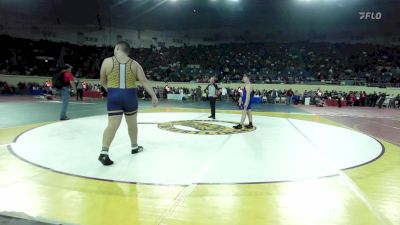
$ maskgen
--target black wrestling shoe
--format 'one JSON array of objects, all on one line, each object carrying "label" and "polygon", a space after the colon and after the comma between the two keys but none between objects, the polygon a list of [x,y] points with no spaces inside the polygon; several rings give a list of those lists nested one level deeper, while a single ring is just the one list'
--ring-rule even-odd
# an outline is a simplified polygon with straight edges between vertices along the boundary
[{"label": "black wrestling shoe", "polygon": [[64,118],[59,119],[61,120],[70,120],[70,118],[68,117],[64,117]]},{"label": "black wrestling shoe", "polygon": [[131,154],[136,154],[143,151],[143,147],[142,146],[138,146],[136,147],[138,148],[134,149],[131,150]]},{"label": "black wrestling shoe", "polygon": [[238,125],[232,127],[235,129],[242,129],[242,125],[238,124]]},{"label": "black wrestling shoe", "polygon": [[213,118],[213,116],[211,115],[207,118]]},{"label": "black wrestling shoe", "polygon": [[251,124],[247,125],[244,127],[247,129],[252,129],[253,127],[253,125]]},{"label": "black wrestling shoe", "polygon": [[113,164],[113,161],[109,158],[108,154],[100,154],[98,159],[104,166],[108,166]]}]

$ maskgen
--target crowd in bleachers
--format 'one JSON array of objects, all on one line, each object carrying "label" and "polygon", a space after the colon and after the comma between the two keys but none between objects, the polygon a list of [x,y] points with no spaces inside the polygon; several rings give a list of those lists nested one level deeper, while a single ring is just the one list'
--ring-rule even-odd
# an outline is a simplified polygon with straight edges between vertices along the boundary
[{"label": "crowd in bleachers", "polygon": [[[400,47],[388,47],[371,44],[359,44],[298,42],[300,43],[264,43],[242,44],[226,44],[215,46],[190,46],[182,47],[133,49],[131,56],[141,64],[150,80],[170,82],[206,82],[212,76],[217,76],[221,83],[240,82],[242,73],[250,73],[254,83],[304,83],[313,81],[338,84],[346,80],[355,85],[367,83],[384,83],[394,86],[400,86]],[[36,41],[0,35],[0,74],[12,74],[52,76],[57,70],[57,66],[63,63],[67,63],[74,66],[74,73],[77,77],[98,78],[102,59],[113,55],[113,47],[78,46],[66,43],[58,43],[47,41]]]},{"label": "crowd in bleachers", "polygon": [[24,82],[20,82],[15,86],[3,81],[0,81],[0,94],[7,95],[20,95],[29,94],[29,91],[32,90],[42,90],[49,91],[50,89],[48,85],[44,84],[40,84],[33,82],[27,82],[29,83]]},{"label": "crowd in bleachers", "polygon": [[[349,44],[339,43],[335,44],[325,43],[300,42],[298,43],[272,43],[224,44],[216,46],[188,46],[182,47],[133,49],[131,57],[143,65],[149,80],[169,82],[185,82],[206,83],[211,76],[216,76],[221,83],[240,82],[243,73],[250,74],[254,83],[305,83],[314,81],[337,84],[345,81],[355,85],[380,83],[400,87],[400,47],[387,47],[370,44]],[[113,47],[79,46],[67,43],[57,43],[49,41],[36,41],[0,35],[0,74],[31,75],[52,76],[59,71],[58,66],[66,63],[73,65],[75,78],[98,78],[102,59],[113,55]],[[346,93],[333,91],[329,92],[311,91],[299,93],[295,90],[288,94],[288,90],[255,90],[253,95],[262,98],[264,102],[275,103],[277,98],[281,99],[293,96],[295,104],[302,102],[309,96],[313,104],[318,104],[318,99],[344,99],[347,105],[374,106],[384,98],[390,99],[398,102],[399,96],[387,96],[383,93],[350,92]],[[46,93],[52,93],[51,85],[47,82],[43,84],[20,82],[16,87],[0,81],[0,94],[22,94],[37,90],[42,90]],[[164,86],[154,88],[159,97],[166,98],[168,93],[183,94],[190,96],[191,100],[204,100],[205,95],[201,87],[190,89]],[[233,100],[237,99],[240,94],[240,90],[228,88],[225,92],[227,97]],[[101,86],[88,84],[84,86],[86,91],[104,92]],[[145,90],[139,89],[139,97],[146,98]]]},{"label": "crowd in bleachers", "polygon": [[[23,95],[32,93],[32,91],[44,91],[40,93],[51,94],[55,91],[52,87],[51,81],[50,80],[40,84],[36,82],[19,82],[16,86],[8,84],[7,82],[1,81],[0,82],[0,94],[7,95]],[[89,91],[100,92],[105,90],[98,84],[94,84],[94,85],[83,82],[83,86],[85,90],[85,91]]]},{"label": "crowd in bleachers", "polygon": [[[381,107],[386,100],[385,107],[398,108],[400,107],[400,95],[388,95],[383,92],[366,93],[365,91],[361,91],[339,92],[334,90],[330,91],[322,91],[318,89],[317,91],[305,91],[301,93],[296,90],[278,90],[274,89],[268,90],[259,90],[255,89],[251,95],[254,97],[258,97],[262,99],[262,103],[274,104],[278,102],[281,103],[287,102],[288,98],[292,99],[292,104],[304,104],[306,98],[310,98],[310,104],[315,105],[323,104],[324,101],[328,99],[338,99],[345,100],[347,106],[358,106]],[[0,94],[7,95],[24,94],[28,94],[38,90],[43,94],[48,95],[53,95],[54,90],[51,86],[51,81],[47,81],[42,84],[29,82],[30,83],[20,82],[16,86],[10,85],[6,82],[0,81]],[[158,86],[153,88],[158,98],[162,100],[167,98],[167,94],[181,94],[187,97],[183,100],[196,101],[205,101],[207,97],[203,89],[199,86],[196,88],[172,87],[167,84],[163,87]],[[225,88],[224,86],[221,97],[220,95],[218,100],[225,101],[232,101],[237,102],[241,94],[241,89]],[[83,82],[84,91],[93,92],[101,92],[103,97],[107,95],[107,94],[104,88],[97,84],[92,85],[81,80],[78,82]],[[149,101],[150,97],[142,86],[138,86],[138,97]]]},{"label": "crowd in bleachers", "polygon": [[[378,107],[381,108],[384,106],[390,108],[400,108],[400,94],[396,95],[388,95],[384,92],[379,92],[367,93],[364,91],[360,91],[340,92],[332,90],[333,91],[322,91],[318,89],[317,91],[305,91],[301,93],[296,90],[295,91],[289,90],[279,90],[273,89],[269,90],[263,89],[265,90],[253,90],[250,96],[262,98],[262,103],[270,104],[283,103],[288,103],[288,98],[290,98],[292,104],[304,104],[306,98],[310,98],[310,104],[323,106],[324,102],[329,99],[339,100],[345,102],[346,106]],[[166,86],[162,87],[153,87],[158,98],[162,99],[166,99],[168,94],[181,94],[187,96],[187,98],[183,100],[196,101],[205,101],[207,97],[203,89],[199,86],[196,88],[188,88],[178,87],[178,88]],[[219,96],[219,100],[224,101],[230,101],[237,102],[241,94],[241,89],[223,88],[226,91],[222,91],[223,95]],[[139,98],[150,100],[150,96],[148,95],[143,87],[139,86],[138,93]]]}]

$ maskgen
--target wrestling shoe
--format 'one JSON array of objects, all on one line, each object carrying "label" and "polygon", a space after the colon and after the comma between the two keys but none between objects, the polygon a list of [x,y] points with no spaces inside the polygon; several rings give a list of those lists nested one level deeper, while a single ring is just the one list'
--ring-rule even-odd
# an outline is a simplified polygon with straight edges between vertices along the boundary
[{"label": "wrestling shoe", "polygon": [[113,161],[109,158],[108,154],[100,154],[98,159],[104,166],[108,166],[113,164]]},{"label": "wrestling shoe", "polygon": [[132,148],[131,153],[132,154],[136,154],[143,151],[143,147],[141,146],[137,146],[136,148]]},{"label": "wrestling shoe", "polygon": [[242,129],[242,125],[240,124],[237,125],[232,127],[235,129]]}]

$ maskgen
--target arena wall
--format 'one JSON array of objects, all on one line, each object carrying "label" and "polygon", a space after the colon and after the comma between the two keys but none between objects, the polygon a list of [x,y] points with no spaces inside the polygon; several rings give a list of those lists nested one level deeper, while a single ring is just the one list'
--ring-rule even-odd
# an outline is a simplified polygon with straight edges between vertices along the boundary
[{"label": "arena wall", "polygon": [[[384,92],[395,95],[400,94],[400,88],[380,88],[376,87],[356,86],[323,85],[289,84],[254,84],[254,88],[260,90],[265,89],[269,90],[273,89],[282,90],[291,88],[293,91],[297,91],[302,94],[306,90],[315,90],[320,89],[323,91],[327,90],[328,91],[334,90],[347,92],[352,91],[366,91],[367,93],[376,92]],[[8,83],[16,86],[21,81],[28,83],[29,82],[35,82],[41,84],[48,80],[51,80],[51,77],[35,76],[4,75],[0,75],[0,81],[5,81]],[[199,85],[204,88],[207,84],[191,83],[171,82],[167,83],[163,82],[150,82],[152,86],[158,86],[162,87],[167,84],[172,87],[176,87],[195,88]],[[237,88],[243,84],[237,83],[232,84],[220,84],[221,87],[226,87]],[[99,84],[99,79],[80,79],[92,84]]]}]

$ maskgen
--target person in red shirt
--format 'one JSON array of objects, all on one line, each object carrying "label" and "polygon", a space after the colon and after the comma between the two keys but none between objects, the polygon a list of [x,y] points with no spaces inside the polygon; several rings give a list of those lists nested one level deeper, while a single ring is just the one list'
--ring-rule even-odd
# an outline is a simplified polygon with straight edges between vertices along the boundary
[{"label": "person in red shirt", "polygon": [[62,71],[64,78],[64,84],[62,88],[60,89],[60,93],[62,102],[62,106],[60,116],[60,120],[68,120],[70,119],[66,116],[68,105],[70,94],[70,86],[74,89],[74,93],[76,93],[76,86],[75,84],[73,75],[71,71],[72,71],[72,67],[70,66],[66,66]]}]

